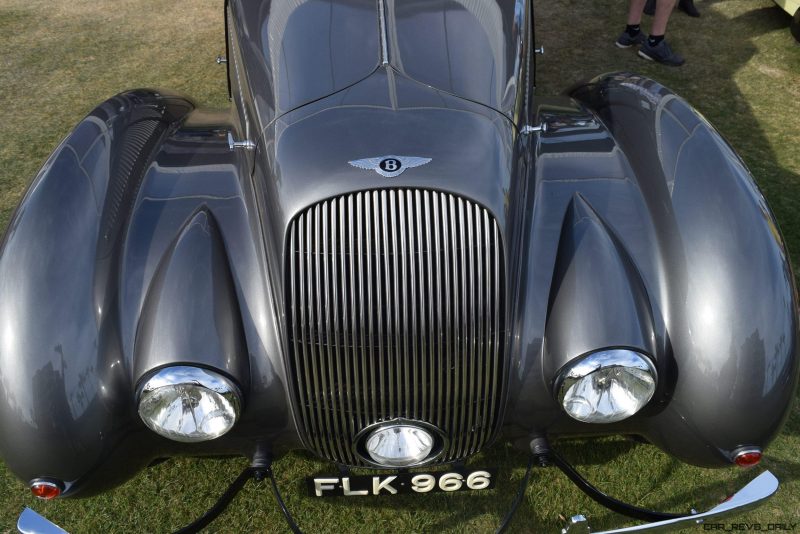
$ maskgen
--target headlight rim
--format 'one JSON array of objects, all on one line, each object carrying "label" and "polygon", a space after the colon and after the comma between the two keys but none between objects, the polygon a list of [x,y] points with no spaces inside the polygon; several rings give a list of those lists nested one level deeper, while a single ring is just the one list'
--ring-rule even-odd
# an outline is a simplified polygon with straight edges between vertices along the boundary
[{"label": "headlight rim", "polygon": [[[192,363],[182,362],[180,363],[171,363],[152,369],[141,378],[136,389],[135,401],[137,414],[146,427],[163,438],[182,443],[201,443],[218,439],[230,432],[240,420],[244,403],[242,391],[236,380],[219,369]],[[181,384],[196,384],[225,398],[232,405],[234,416],[234,421],[226,431],[216,437],[202,438],[183,437],[174,433],[168,435],[157,428],[143,416],[141,409],[145,394],[169,386],[175,386]],[[164,375],[170,372],[181,373],[186,377],[179,381],[168,381]]]},{"label": "headlight rim", "polygon": [[[641,349],[627,346],[613,346],[587,352],[572,359],[562,366],[555,374],[553,385],[553,394],[560,408],[574,421],[590,424],[604,424],[599,422],[583,421],[572,416],[564,407],[564,399],[570,387],[590,374],[602,370],[614,368],[635,368],[650,373],[654,383],[653,391],[649,397],[635,413],[617,421],[611,421],[605,424],[610,424],[628,419],[641,413],[653,400],[659,385],[659,378],[654,357]],[[629,357],[628,361],[629,365],[622,365],[624,357],[620,358],[621,353]],[[599,361],[599,365],[593,365],[592,361]]]}]

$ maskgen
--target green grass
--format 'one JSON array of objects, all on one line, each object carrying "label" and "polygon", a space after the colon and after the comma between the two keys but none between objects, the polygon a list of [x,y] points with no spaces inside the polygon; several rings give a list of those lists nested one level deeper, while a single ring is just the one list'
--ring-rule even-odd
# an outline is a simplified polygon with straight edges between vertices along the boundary
[{"label": "green grass", "polygon": [[[56,144],[94,105],[125,88],[155,86],[187,93],[204,105],[227,106],[225,73],[212,59],[224,50],[221,1],[111,0],[0,0],[0,111],[0,227],[4,228],[31,178]],[[619,50],[611,45],[623,25],[627,2],[607,0],[564,0],[538,3],[537,41],[546,45],[547,53],[540,61],[539,92],[556,94],[575,82],[611,70],[634,70],[658,79],[688,99],[729,139],[753,172],[777,215],[796,266],[800,263],[800,49],[788,34],[789,18],[768,0],[697,1],[704,17],[696,21],[676,12],[667,37],[689,59],[683,68],[672,69],[641,61],[632,50]],[[301,480],[311,473],[330,472],[330,466],[300,452],[278,460],[274,466],[288,505],[306,532],[433,532],[492,531],[507,511],[524,471],[525,454],[499,443],[469,463],[478,466],[499,466],[498,488],[488,493],[316,501],[306,496]],[[13,530],[17,515],[26,504],[73,532],[162,532],[174,530],[203,513],[246,463],[243,459],[221,460],[176,459],[146,470],[120,488],[91,499],[44,503],[33,500],[24,486],[0,465],[0,532]],[[619,497],[639,505],[678,511],[711,506],[755,475],[737,470],[705,470],[682,465],[654,448],[619,439],[605,439],[598,442],[566,442],[560,448],[589,478]],[[597,529],[610,528],[626,521],[589,501],[555,469],[536,471],[512,528],[518,532],[557,532],[566,516],[586,512]],[[764,464],[782,480],[780,493],[765,506],[741,518],[749,522],[800,524],[800,409],[796,402],[786,428],[769,450]],[[266,484],[249,485],[210,532],[285,531],[285,526]]]}]

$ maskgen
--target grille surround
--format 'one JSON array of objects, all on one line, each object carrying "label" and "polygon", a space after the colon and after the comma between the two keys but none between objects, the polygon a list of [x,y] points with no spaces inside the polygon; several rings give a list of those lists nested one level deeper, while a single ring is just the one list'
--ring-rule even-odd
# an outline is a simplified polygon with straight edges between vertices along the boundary
[{"label": "grille surround", "polygon": [[399,419],[436,426],[446,438],[444,450],[429,463],[450,463],[478,452],[497,435],[505,396],[505,261],[498,223],[485,207],[453,194],[424,189],[381,189],[352,193],[324,200],[301,211],[290,223],[287,235],[286,274],[286,304],[289,347],[287,360],[300,433],[305,446],[321,457],[346,465],[370,466],[356,451],[358,438],[365,428]]}]

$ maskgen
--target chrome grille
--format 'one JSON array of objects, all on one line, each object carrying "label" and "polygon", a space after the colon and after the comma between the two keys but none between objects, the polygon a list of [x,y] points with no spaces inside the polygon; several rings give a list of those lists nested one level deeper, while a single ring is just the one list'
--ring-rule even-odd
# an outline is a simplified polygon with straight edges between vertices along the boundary
[{"label": "chrome grille", "polygon": [[427,190],[381,190],[356,193],[327,200],[306,209],[291,222],[288,235],[287,310],[291,353],[289,359],[302,436],[307,446],[320,456],[347,465],[364,465],[353,451],[354,436],[368,425],[397,418],[430,422],[450,437],[438,462],[454,461],[475,453],[492,438],[497,429],[503,397],[504,261],[498,225],[486,209],[461,197]]}]

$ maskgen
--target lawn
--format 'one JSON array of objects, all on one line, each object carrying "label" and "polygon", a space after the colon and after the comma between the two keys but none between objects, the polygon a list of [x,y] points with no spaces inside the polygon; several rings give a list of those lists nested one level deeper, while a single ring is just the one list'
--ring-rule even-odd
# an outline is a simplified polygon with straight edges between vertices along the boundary
[{"label": "lawn", "polygon": [[[97,103],[126,88],[156,86],[187,93],[205,106],[227,106],[225,71],[213,61],[224,49],[221,0],[173,2],[161,0],[0,0],[0,111],[0,228],[4,228],[35,172],[58,142]],[[778,218],[795,266],[800,266],[800,50],[788,33],[789,17],[767,0],[697,1],[704,17],[695,20],[675,12],[668,38],[689,61],[678,70],[644,62],[631,50],[618,50],[612,43],[624,25],[625,2],[606,0],[561,0],[538,3],[536,40],[546,48],[537,76],[540,94],[556,94],[577,81],[611,70],[633,70],[656,78],[692,102],[732,143],[755,175]],[[274,466],[285,500],[306,532],[492,532],[509,507],[524,471],[525,454],[498,443],[470,464],[499,467],[498,488],[485,494],[437,495],[316,501],[306,496],[302,480],[308,474],[332,471],[330,465],[298,452],[278,460]],[[0,465],[0,531],[12,531],[22,506],[30,506],[72,532],[170,532],[204,512],[246,463],[243,459],[208,460],[176,459],[148,469],[118,489],[95,498],[47,503],[35,501],[24,486]],[[680,511],[711,506],[753,477],[757,471],[699,469],[680,464],[652,447],[617,438],[594,443],[566,442],[559,447],[588,477],[620,498],[644,506]],[[598,530],[623,524],[625,519],[598,506],[585,497],[555,469],[536,470],[511,530],[518,532],[557,532],[566,517],[583,512]],[[748,513],[736,522],[800,524],[800,406],[796,401],[789,421],[762,463],[783,481],[778,495],[759,510]],[[266,484],[249,485],[210,532],[281,532],[287,529]]]}]

